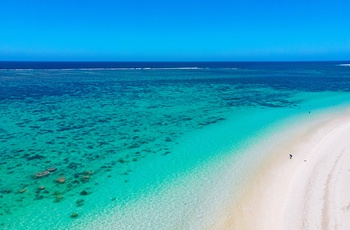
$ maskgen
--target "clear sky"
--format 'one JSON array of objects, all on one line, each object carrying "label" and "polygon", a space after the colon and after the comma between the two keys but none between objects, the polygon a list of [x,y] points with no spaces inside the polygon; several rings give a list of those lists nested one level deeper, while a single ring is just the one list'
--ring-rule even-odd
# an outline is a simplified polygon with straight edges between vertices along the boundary
[{"label": "clear sky", "polygon": [[249,61],[260,60],[264,61],[305,60],[350,60],[350,0],[344,0],[94,0],[3,0],[0,4],[0,60],[65,61]]}]

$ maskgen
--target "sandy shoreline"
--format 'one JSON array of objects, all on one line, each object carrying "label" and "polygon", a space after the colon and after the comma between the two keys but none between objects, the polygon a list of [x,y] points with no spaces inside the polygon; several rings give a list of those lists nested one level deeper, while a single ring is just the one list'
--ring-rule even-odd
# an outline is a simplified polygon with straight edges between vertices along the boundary
[{"label": "sandy shoreline", "polygon": [[[273,152],[257,171],[248,183],[247,188],[239,202],[230,210],[229,218],[224,218],[218,226],[223,229],[266,229],[270,230],[291,229],[350,229],[350,110],[343,111],[332,114],[322,115],[310,123],[305,123],[286,139],[269,150]],[[288,154],[293,153],[293,159],[289,159]]]}]

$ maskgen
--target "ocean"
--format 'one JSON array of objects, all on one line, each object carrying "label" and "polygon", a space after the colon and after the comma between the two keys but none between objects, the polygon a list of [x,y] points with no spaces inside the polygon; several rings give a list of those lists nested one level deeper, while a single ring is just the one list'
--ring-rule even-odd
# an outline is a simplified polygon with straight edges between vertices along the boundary
[{"label": "ocean", "polygon": [[350,105],[350,62],[106,62],[0,62],[0,229],[203,229],[225,208],[228,201],[233,202],[236,196],[240,193],[245,180],[264,157],[259,151],[247,151],[271,136],[276,135],[281,127],[287,127],[321,112]]}]

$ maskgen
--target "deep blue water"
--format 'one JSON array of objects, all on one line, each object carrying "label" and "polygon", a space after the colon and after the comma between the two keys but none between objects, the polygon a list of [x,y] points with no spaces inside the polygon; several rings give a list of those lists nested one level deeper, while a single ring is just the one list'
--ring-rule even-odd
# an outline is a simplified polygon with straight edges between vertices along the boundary
[{"label": "deep blue water", "polygon": [[[0,225],[12,229],[24,229],[35,226],[50,228],[57,226],[61,229],[82,222],[88,222],[91,215],[102,215],[106,207],[119,207],[130,200],[139,199],[152,188],[159,188],[175,175],[181,175],[224,153],[223,149],[232,149],[270,125],[286,118],[315,111],[322,108],[350,102],[350,67],[342,65],[350,62],[163,62],[159,63],[133,62],[0,62]],[[46,171],[50,166],[58,169],[44,178],[35,178],[36,173]],[[141,169],[155,162],[159,165],[153,171]],[[150,212],[155,213],[165,207],[151,206]],[[58,177],[66,177],[66,183],[56,183]],[[72,212],[79,212],[79,218],[70,218]],[[52,214],[44,220],[40,217],[44,213]],[[191,185],[187,185],[186,189],[191,190]],[[163,214],[172,217],[171,213]],[[196,143],[195,148],[190,143]]]}]

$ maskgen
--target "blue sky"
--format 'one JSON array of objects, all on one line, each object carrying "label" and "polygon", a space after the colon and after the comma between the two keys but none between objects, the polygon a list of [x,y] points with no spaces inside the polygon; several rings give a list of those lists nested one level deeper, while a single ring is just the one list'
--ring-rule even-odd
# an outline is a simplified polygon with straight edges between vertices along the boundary
[{"label": "blue sky", "polygon": [[5,0],[0,3],[0,60],[65,61],[252,61],[256,60],[269,61],[300,60],[350,60],[350,1],[346,0],[235,0],[178,0],[174,1],[164,0],[101,0],[97,1],[67,0]]}]

